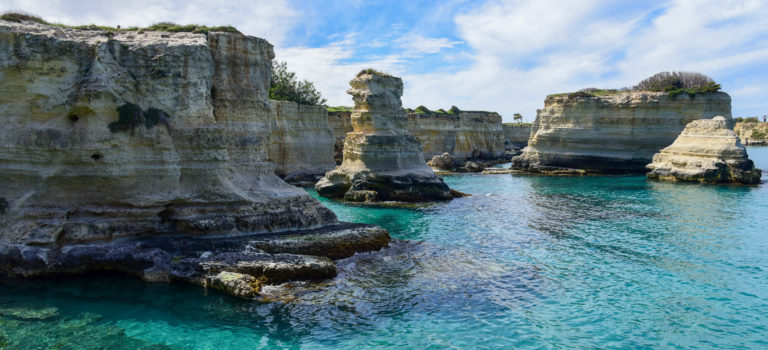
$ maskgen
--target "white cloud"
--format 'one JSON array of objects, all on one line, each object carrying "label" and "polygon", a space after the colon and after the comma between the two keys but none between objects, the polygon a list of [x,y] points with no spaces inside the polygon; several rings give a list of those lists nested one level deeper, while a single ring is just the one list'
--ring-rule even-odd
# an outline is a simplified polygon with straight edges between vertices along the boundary
[{"label": "white cloud", "polygon": [[420,55],[437,53],[444,49],[451,48],[462,42],[459,41],[452,41],[446,38],[428,38],[421,35],[420,34],[410,33],[394,41],[405,49],[404,55],[414,55],[418,56]]}]

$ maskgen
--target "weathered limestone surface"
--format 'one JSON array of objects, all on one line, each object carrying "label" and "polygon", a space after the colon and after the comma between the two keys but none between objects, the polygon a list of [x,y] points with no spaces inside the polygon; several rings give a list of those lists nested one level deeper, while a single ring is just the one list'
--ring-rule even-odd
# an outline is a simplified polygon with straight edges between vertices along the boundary
[{"label": "weathered limestone surface", "polygon": [[[25,274],[24,268],[41,258],[42,274],[67,271],[67,266],[86,270],[108,265],[103,260],[112,260],[112,265],[131,265],[136,252],[129,249],[122,254],[103,256],[104,250],[88,251],[87,244],[111,244],[117,238],[136,240],[144,237],[165,236],[227,237],[289,231],[338,225],[335,215],[300,189],[289,185],[274,175],[274,166],[267,160],[272,123],[267,97],[273,48],[266,40],[235,33],[218,33],[108,32],[59,28],[29,22],[17,23],[0,20],[0,178],[0,274]],[[159,248],[151,253],[151,259],[161,258],[169,252]],[[145,279],[168,279],[149,271]]]},{"label": "weathered limestone surface", "polygon": [[326,197],[341,198],[351,201],[405,201],[410,202],[440,200],[448,200],[452,198],[449,188],[442,182],[426,164],[421,153],[421,144],[412,136],[407,134],[407,118],[402,108],[400,97],[403,91],[402,79],[391,76],[362,72],[349,83],[353,87],[347,91],[353,98],[355,105],[351,120],[354,132],[348,134],[344,141],[344,158],[341,165],[328,173],[316,185],[319,194]]},{"label": "weathered limestone surface", "polygon": [[768,123],[763,122],[753,123],[748,123],[740,122],[735,124],[734,131],[740,139],[742,144],[747,145],[768,145]]},{"label": "weathered limestone surface", "polygon": [[720,115],[731,117],[731,100],[729,95],[723,92],[691,96],[685,93],[672,98],[668,93],[640,92],[631,91],[601,96],[586,96],[582,94],[552,95],[546,98],[544,109],[539,110],[531,132],[529,143],[521,155],[514,158],[512,168],[528,172],[577,174],[592,173],[601,174],[642,172],[658,150],[671,144],[688,123],[696,119],[709,118]]},{"label": "weathered limestone surface", "polygon": [[453,114],[445,113],[421,113],[411,112],[407,113],[408,121],[408,132],[419,140],[422,145],[423,156],[428,159],[446,152],[451,154],[454,159],[497,159],[505,152],[504,137],[501,125],[501,116],[494,112],[472,111],[459,111]]},{"label": "weathered limestone surface", "polygon": [[730,183],[755,184],[760,182],[761,172],[747,156],[746,148],[740,143],[736,133],[732,130],[734,121],[729,117],[718,116],[712,119],[701,119],[689,123],[673,144],[663,149],[653,157],[653,162],[646,167],[651,171],[647,174],[648,178],[671,181],[679,181],[709,183]]},{"label": "weathered limestone surface", "polygon": [[337,165],[341,165],[343,158],[343,152],[344,140],[347,134],[354,131],[351,121],[351,111],[337,111],[333,112],[328,112],[328,122],[332,129],[335,137],[334,152],[334,160]]},{"label": "weathered limestone surface", "polygon": [[334,168],[333,152],[335,140],[333,131],[329,125],[327,111],[324,106],[301,105],[294,102],[270,100],[272,128],[269,151],[269,160],[275,164],[275,173],[292,183],[310,182],[314,184],[318,178]]},{"label": "weathered limestone surface", "polygon": [[529,138],[531,133],[531,125],[524,124],[510,123],[503,123],[502,128],[504,140],[505,145],[507,150],[518,150],[524,148],[528,143]]}]

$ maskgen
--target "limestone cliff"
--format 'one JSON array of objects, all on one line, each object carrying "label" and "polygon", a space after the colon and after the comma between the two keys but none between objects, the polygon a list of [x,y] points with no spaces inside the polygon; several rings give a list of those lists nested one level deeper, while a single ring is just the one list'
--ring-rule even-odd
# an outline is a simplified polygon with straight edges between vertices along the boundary
[{"label": "limestone cliff", "polygon": [[275,173],[289,181],[299,181],[310,178],[312,185],[316,181],[315,176],[321,176],[335,167],[333,152],[335,140],[333,130],[329,125],[327,111],[324,106],[303,105],[288,101],[278,101],[270,100],[272,129],[269,151],[269,160],[275,164]]},{"label": "limestone cliff", "polygon": [[[188,253],[192,262],[175,271],[170,260],[171,254],[185,254],[170,248],[196,237],[228,237],[326,227],[338,224],[335,215],[303,191],[278,179],[268,158],[269,142],[274,121],[270,119],[268,92],[273,48],[266,40],[235,33],[211,32],[206,34],[126,31],[77,30],[26,22],[0,22],[0,177],[0,274],[21,275],[87,271],[93,269],[113,269],[136,273],[149,280],[167,280],[170,275],[204,285],[214,271],[233,270],[235,265],[255,260],[239,245],[209,242],[207,247],[241,247],[225,256],[204,259],[207,263],[228,262],[230,268],[208,269],[197,252]],[[154,237],[186,237],[173,244],[164,239],[151,244],[145,240]],[[269,264],[269,255],[258,258]],[[197,273],[187,274],[189,267]]]},{"label": "limestone cliff", "polygon": [[424,112],[417,110],[407,112],[408,121],[407,128],[409,133],[418,139],[421,144],[424,157],[428,159],[447,152],[455,159],[465,160],[470,159],[497,159],[505,152],[504,137],[501,124],[501,116],[494,112],[472,111],[455,111],[454,113]]},{"label": "limestone cliff", "polygon": [[761,171],[755,168],[753,163],[747,156],[746,148],[740,143],[736,133],[732,130],[733,122],[731,118],[719,116],[712,119],[706,119],[696,120],[688,124],[678,138],[669,146],[663,149],[653,157],[653,162],[646,167],[651,171],[646,175],[650,178],[662,180],[710,183],[730,183],[755,184],[760,182]]},{"label": "limestone cliff", "polygon": [[513,168],[529,172],[562,173],[625,173],[642,172],[656,152],[671,144],[688,123],[694,120],[721,115],[731,117],[731,100],[729,95],[723,92],[694,95],[682,94],[674,97],[667,93],[627,91],[603,95],[594,95],[582,93],[551,95],[546,98],[544,108],[539,110],[532,128],[528,145],[520,156],[513,158]]},{"label": "limestone cliff", "polygon": [[518,150],[524,148],[528,143],[531,131],[531,124],[506,123],[502,123],[502,128],[504,140],[505,145],[507,150]]},{"label": "limestone cliff", "polygon": [[734,131],[740,139],[742,144],[747,145],[768,145],[768,123],[762,122],[764,123],[757,122],[753,123],[743,122],[735,123]]},{"label": "limestone cliff", "polygon": [[402,107],[400,98],[403,92],[402,79],[375,72],[363,71],[349,83],[352,88],[347,91],[353,98],[355,105],[351,119],[354,132],[348,134],[344,142],[344,158],[341,165],[328,173],[316,185],[319,195],[335,198],[341,197],[350,201],[414,201],[448,200],[453,198],[448,188],[427,165],[421,153],[421,144],[412,136],[407,134],[407,118]]},{"label": "limestone cliff", "polygon": [[343,159],[343,146],[347,133],[354,131],[351,121],[351,111],[328,111],[328,122],[333,131],[335,140],[334,147],[334,160],[338,166],[341,164]]}]

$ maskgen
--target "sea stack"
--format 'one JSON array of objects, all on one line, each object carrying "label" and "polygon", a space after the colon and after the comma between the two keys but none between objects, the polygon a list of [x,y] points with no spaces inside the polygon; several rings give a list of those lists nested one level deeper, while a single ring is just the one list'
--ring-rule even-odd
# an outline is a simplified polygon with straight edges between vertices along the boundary
[{"label": "sea stack", "polygon": [[745,147],[739,142],[739,138],[733,130],[733,121],[727,117],[719,116],[712,119],[701,119],[689,123],[673,144],[663,149],[653,157],[653,162],[647,166],[650,171],[647,176],[652,179],[687,182],[716,183],[755,184],[760,182],[761,174],[760,169],[755,169],[754,164],[748,157]]},{"label": "sea stack", "polygon": [[328,173],[315,186],[321,196],[359,202],[388,201],[416,202],[449,200],[453,198],[450,189],[426,164],[421,151],[421,146],[417,139],[407,133],[407,120],[400,98],[403,92],[403,84],[400,78],[392,76],[369,69],[361,72],[350,82],[351,88],[347,91],[353,98],[355,104],[351,119],[354,132],[348,133],[344,141],[343,160],[342,164]]},{"label": "sea stack", "polygon": [[672,95],[666,92],[604,90],[551,95],[546,98],[544,108],[538,111],[536,119],[533,124],[528,145],[521,154],[512,160],[512,169],[524,172],[567,175],[644,173],[654,154],[672,143],[689,122],[721,115],[731,117],[731,98],[727,93],[718,92]]}]

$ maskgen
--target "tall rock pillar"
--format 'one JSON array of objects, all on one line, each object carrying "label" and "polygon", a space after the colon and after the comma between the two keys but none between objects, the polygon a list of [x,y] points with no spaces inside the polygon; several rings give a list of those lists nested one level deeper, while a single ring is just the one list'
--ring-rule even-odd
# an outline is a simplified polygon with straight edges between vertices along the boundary
[{"label": "tall rock pillar", "polygon": [[315,185],[321,197],[342,198],[349,201],[395,201],[414,202],[444,200],[449,200],[453,198],[450,190],[425,163],[418,140],[407,133],[407,118],[403,110],[400,98],[403,92],[402,79],[370,70],[363,70],[350,82],[351,88],[346,92],[353,97],[355,106],[352,115],[353,132],[347,134],[343,151],[344,159],[341,165],[328,173]]}]

